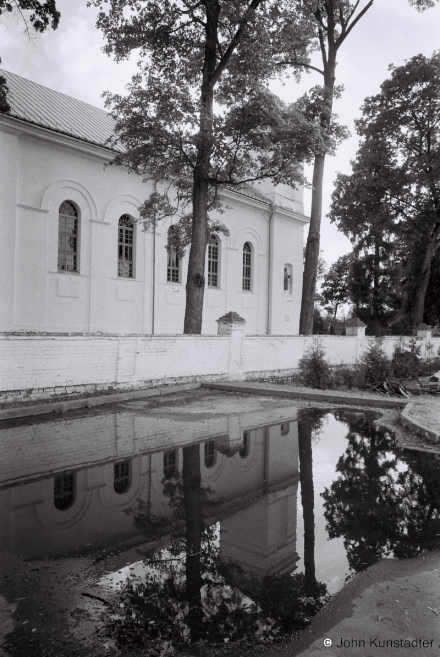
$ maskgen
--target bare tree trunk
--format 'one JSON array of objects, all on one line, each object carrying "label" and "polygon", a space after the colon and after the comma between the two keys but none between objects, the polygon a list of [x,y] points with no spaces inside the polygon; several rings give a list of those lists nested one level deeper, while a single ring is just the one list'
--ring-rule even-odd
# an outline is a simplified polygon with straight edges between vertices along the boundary
[{"label": "bare tree trunk", "polygon": [[212,79],[216,69],[216,45],[219,14],[220,10],[218,0],[206,0],[207,17],[205,28],[206,37],[205,46],[202,89],[201,94],[200,129],[198,137],[197,160],[193,177],[193,216],[191,241],[186,288],[186,304],[184,324],[184,334],[201,334],[203,313],[203,304],[205,281],[204,277],[207,239],[208,180],[210,169],[210,162],[213,145],[213,105],[214,93],[212,83]]},{"label": "bare tree trunk", "polygon": [[375,246],[374,262],[373,285],[373,323],[374,333],[375,337],[381,337],[383,332],[383,328],[379,316],[379,287],[380,265],[380,246],[376,237]]},{"label": "bare tree trunk", "polygon": [[303,335],[311,335],[313,328],[313,318],[316,283],[318,265],[320,246],[320,233],[322,210],[322,197],[325,154],[315,156],[313,175],[312,194],[312,202],[310,224],[306,247],[301,305],[300,326],[299,332]]},{"label": "bare tree trunk", "polygon": [[431,263],[435,253],[434,242],[434,236],[428,246],[422,262],[420,274],[418,276],[418,283],[416,291],[414,293],[414,303],[412,311],[412,326],[414,330],[419,324],[423,323],[423,317],[426,293],[428,287],[431,269]]},{"label": "bare tree trunk", "polygon": [[[325,158],[325,153],[316,153],[314,161],[311,214],[309,230],[307,241],[304,268],[299,332],[303,335],[311,335],[313,330],[313,320],[316,283],[320,246],[320,235],[322,211],[323,182]],[[325,102],[321,117],[321,128],[324,134],[329,129],[331,120],[335,80],[336,58],[337,49],[333,43],[333,33],[329,45],[328,57],[323,51]]]}]

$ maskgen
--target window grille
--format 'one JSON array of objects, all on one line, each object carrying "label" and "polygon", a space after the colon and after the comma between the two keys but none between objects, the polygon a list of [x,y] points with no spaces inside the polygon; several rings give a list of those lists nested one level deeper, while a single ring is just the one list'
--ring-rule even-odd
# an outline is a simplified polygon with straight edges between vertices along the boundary
[{"label": "window grille", "polygon": [[208,247],[208,287],[219,287],[219,240],[216,235],[212,235],[209,242]]},{"label": "window grille", "polygon": [[125,462],[115,463],[114,466],[114,489],[117,494],[122,494],[128,491],[130,487],[130,461],[123,461]]},{"label": "window grille", "polygon": [[204,443],[204,461],[206,468],[210,468],[214,465],[215,461],[215,441],[209,441]]},{"label": "window grille", "polygon": [[134,278],[134,260],[133,256],[134,236],[134,224],[132,218],[128,215],[124,215],[120,217],[118,225],[118,276],[128,278]]},{"label": "window grille", "polygon": [[[175,247],[169,244],[168,248],[167,269],[167,281],[169,282],[180,283],[181,258],[177,253]],[[173,234],[175,230],[174,226],[169,227],[168,236]]]},{"label": "window grille", "polygon": [[78,213],[74,205],[69,201],[64,201],[59,208],[59,231],[58,254],[58,271],[69,271],[78,272]]},{"label": "window grille", "polygon": [[243,268],[242,289],[247,291],[251,291],[251,277],[252,273],[251,269],[252,249],[250,242],[246,242],[243,247]]},{"label": "window grille", "polygon": [[75,498],[75,473],[65,473],[54,478],[54,506],[60,511],[66,510],[73,505]]},{"label": "window grille", "polygon": [[177,474],[177,455],[176,450],[170,450],[164,452],[163,459],[163,473],[165,478],[170,478]]}]

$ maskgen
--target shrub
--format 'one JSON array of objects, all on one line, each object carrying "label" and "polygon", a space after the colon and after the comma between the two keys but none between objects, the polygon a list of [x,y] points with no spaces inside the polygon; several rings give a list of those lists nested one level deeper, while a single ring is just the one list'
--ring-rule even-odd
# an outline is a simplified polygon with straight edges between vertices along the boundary
[{"label": "shrub", "polygon": [[362,388],[365,382],[363,368],[358,365],[342,365],[332,369],[332,388],[345,388],[349,389],[356,388]]},{"label": "shrub", "polygon": [[367,349],[360,360],[360,364],[362,372],[362,377],[365,385],[384,381],[384,380],[390,376],[392,369],[391,362],[384,350],[382,342],[379,338],[370,343]]},{"label": "shrub", "polygon": [[319,341],[315,341],[307,350],[299,362],[299,379],[302,384],[314,388],[322,389],[331,387],[331,372],[329,364],[325,358],[325,350]]},{"label": "shrub", "polygon": [[421,345],[417,344],[417,338],[411,338],[407,345],[402,337],[395,347],[392,358],[392,371],[394,376],[398,378],[408,378],[419,374],[421,367]]},{"label": "shrub", "polygon": [[423,376],[429,376],[436,372],[440,370],[440,348],[438,349],[437,356],[434,355],[434,346],[431,342],[426,345],[425,358],[420,362],[418,375]]}]

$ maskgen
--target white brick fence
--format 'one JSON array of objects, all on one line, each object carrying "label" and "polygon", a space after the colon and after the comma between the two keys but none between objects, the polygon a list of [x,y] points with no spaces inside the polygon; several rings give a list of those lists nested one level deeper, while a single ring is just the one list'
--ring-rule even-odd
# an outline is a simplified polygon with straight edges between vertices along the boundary
[{"label": "white brick fence", "polygon": [[[208,336],[168,335],[164,336],[79,334],[0,334],[0,401],[11,400],[49,398],[55,395],[113,388],[117,390],[179,382],[221,379],[248,379],[274,375],[287,376],[297,368],[299,360],[315,338],[299,336],[245,336],[242,328],[233,328],[230,335]],[[331,364],[354,364],[373,338],[341,336],[319,336]],[[440,338],[421,338],[423,356],[431,343],[435,356],[440,348]],[[383,342],[387,354],[391,355],[398,338],[388,336]]]}]

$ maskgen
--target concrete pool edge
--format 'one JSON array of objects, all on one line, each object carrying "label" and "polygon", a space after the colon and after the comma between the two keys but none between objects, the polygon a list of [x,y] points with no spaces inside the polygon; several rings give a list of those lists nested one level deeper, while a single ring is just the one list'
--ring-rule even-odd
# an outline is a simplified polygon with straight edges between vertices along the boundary
[{"label": "concrete pool edge", "polygon": [[302,391],[293,389],[283,385],[248,382],[202,382],[200,387],[204,388],[229,392],[237,392],[249,394],[258,394],[267,396],[282,397],[286,397],[297,400],[305,400],[323,402],[350,404],[358,406],[363,406],[389,408],[403,408],[408,404],[407,400],[403,400],[392,398],[385,398],[377,396],[364,396],[337,391]]},{"label": "concrete pool edge", "polygon": [[144,388],[132,390],[125,392],[95,396],[84,397],[31,405],[25,405],[0,409],[0,421],[30,417],[55,413],[62,413],[71,410],[75,410],[83,408],[89,408],[122,401],[128,401],[151,397],[155,397],[193,390],[199,389],[202,385],[199,383],[192,383]]}]

